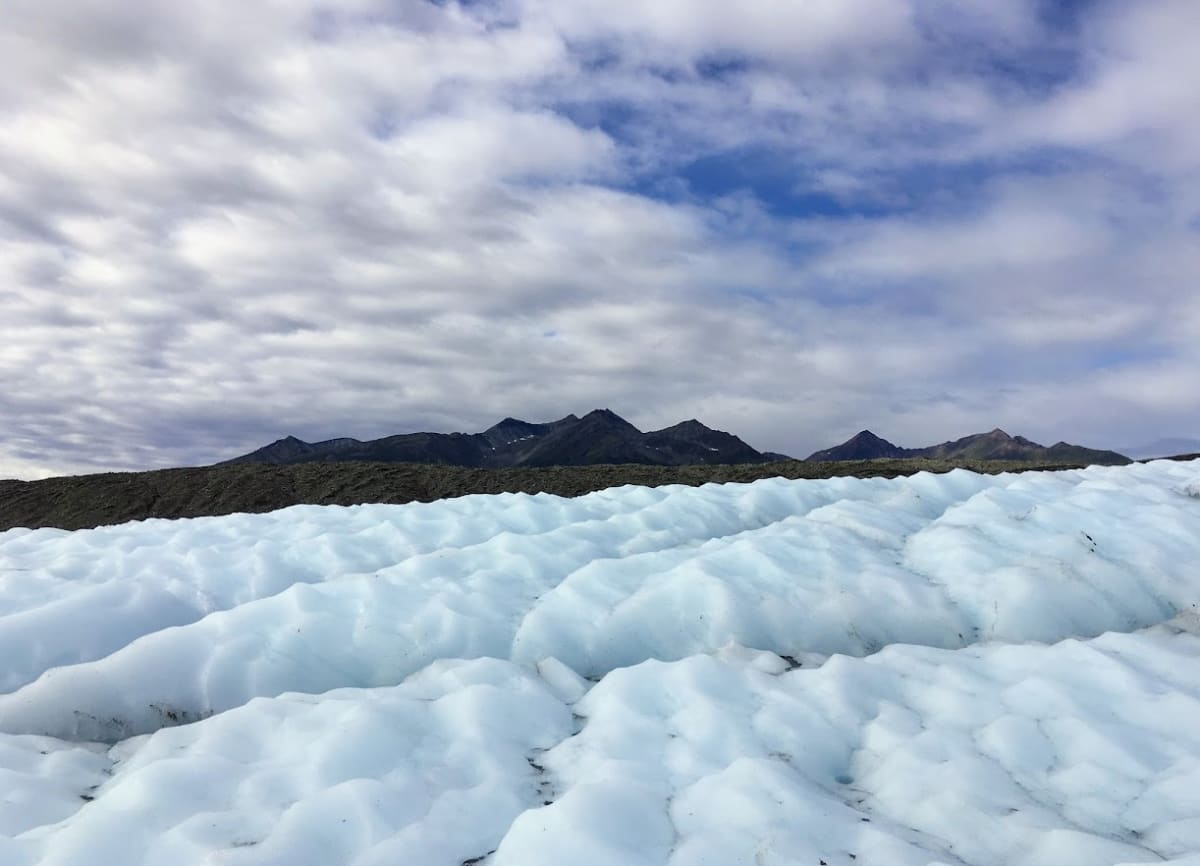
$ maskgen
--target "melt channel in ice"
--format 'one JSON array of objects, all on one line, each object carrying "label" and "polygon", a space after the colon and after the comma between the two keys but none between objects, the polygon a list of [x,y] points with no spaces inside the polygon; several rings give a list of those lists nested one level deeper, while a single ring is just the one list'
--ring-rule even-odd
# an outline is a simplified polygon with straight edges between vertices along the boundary
[{"label": "melt channel in ice", "polygon": [[575,499],[507,494],[401,506],[295,507],[269,514],[135,523],[86,531],[12,530],[0,533],[0,865],[223,864],[486,866],[705,864],[817,865],[1170,863],[1200,865],[1200,462],[1156,462],[1119,468],[982,476],[963,471],[898,479],[765,480],[749,484],[610,489]]}]

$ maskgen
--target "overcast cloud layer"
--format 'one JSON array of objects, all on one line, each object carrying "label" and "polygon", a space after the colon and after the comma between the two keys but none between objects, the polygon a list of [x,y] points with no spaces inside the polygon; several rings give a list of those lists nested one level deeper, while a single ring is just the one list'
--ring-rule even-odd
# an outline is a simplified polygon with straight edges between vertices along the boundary
[{"label": "overcast cloud layer", "polygon": [[1193,0],[1078,2],[907,0],[516,0],[488,3],[159,0],[9,0],[0,32],[0,420],[0,477],[210,463],[292,434],[311,439],[431,430],[480,430],[508,414],[540,421],[607,405],[646,430],[694,416],[767,449],[802,455],[868,427],[902,445],[922,445],[998,426],[1040,440],[1111,446],[1166,436],[1200,436],[1200,290],[1200,5]]}]

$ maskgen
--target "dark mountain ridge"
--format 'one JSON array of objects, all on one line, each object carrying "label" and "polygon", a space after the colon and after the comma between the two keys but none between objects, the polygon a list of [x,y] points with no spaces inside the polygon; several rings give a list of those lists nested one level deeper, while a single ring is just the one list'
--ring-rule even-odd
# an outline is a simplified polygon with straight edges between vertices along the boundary
[{"label": "dark mountain ridge", "polygon": [[985,433],[973,434],[959,439],[921,448],[901,448],[865,429],[841,445],[815,452],[806,459],[810,462],[830,462],[879,459],[1001,460],[1029,462],[1122,465],[1132,462],[1128,457],[1113,451],[1092,449],[1060,441],[1048,447],[1021,436],[1013,436],[997,428]]},{"label": "dark mountain ridge", "polygon": [[637,464],[666,466],[765,463],[788,457],[758,452],[735,435],[712,429],[694,419],[646,434],[609,409],[597,409],[581,417],[572,414],[553,422],[533,423],[508,417],[479,434],[414,432],[365,441],[341,437],[312,444],[291,436],[218,465],[257,463],[287,465],[314,462],[368,462],[436,464],[480,468],[495,468]]}]

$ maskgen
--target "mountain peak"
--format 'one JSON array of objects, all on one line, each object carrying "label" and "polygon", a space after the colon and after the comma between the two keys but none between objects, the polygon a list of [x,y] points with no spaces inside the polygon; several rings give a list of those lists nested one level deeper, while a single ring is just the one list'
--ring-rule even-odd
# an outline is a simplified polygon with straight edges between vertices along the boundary
[{"label": "mountain peak", "polygon": [[976,460],[1035,461],[1117,465],[1128,462],[1128,458],[1115,452],[1095,450],[1060,442],[1049,448],[1021,436],[1013,436],[998,427],[988,432],[972,434],[962,438],[923,448],[899,448],[865,430],[841,445],[815,453],[806,459],[813,461],[841,461],[899,457],[938,459],[951,461]]},{"label": "mountain peak", "polygon": [[528,422],[509,416],[496,423],[484,431],[485,434],[496,431],[500,431],[513,428],[524,428],[532,425]]},{"label": "mountain peak", "polygon": [[714,432],[713,430],[695,418],[691,418],[664,429],[677,433],[695,433]]},{"label": "mountain peak", "polygon": [[632,424],[608,408],[604,408],[591,410],[579,420],[582,424],[588,422],[595,423],[600,422],[607,426],[611,426],[636,429]]},{"label": "mountain peak", "polygon": [[862,430],[847,441],[835,447],[816,452],[808,457],[809,461],[820,462],[850,460],[863,460],[904,456],[903,449],[867,430]]}]

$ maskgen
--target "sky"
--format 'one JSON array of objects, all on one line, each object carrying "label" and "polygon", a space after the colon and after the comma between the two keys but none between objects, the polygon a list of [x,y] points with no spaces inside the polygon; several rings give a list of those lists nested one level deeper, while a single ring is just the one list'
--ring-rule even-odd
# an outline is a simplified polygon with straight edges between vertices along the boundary
[{"label": "sky", "polygon": [[868,428],[898,444],[916,447],[998,427],[1040,441],[1118,447],[1168,436],[1200,437],[1200,5],[1194,0],[655,0],[498,0],[491,2],[228,0],[7,0],[0,50],[0,478],[210,464],[291,434],[305,439],[482,429],[509,415],[537,422],[607,406],[645,430],[695,417],[761,448],[802,456]]}]

